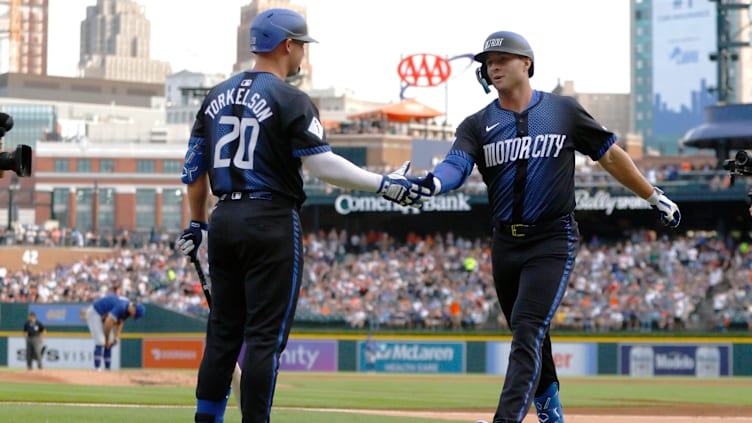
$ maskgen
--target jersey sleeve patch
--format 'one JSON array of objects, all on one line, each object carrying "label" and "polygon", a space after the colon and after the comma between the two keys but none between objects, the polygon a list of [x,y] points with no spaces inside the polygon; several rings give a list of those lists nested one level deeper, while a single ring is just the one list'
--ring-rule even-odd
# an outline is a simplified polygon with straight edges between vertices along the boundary
[{"label": "jersey sleeve patch", "polygon": [[188,185],[194,182],[207,170],[205,156],[205,139],[198,137],[190,137],[189,144],[186,154],[183,168],[181,174],[181,182]]},{"label": "jersey sleeve patch", "polygon": [[317,117],[314,116],[311,121],[308,127],[307,131],[315,136],[320,140],[323,140],[324,134],[324,130],[323,126]]}]

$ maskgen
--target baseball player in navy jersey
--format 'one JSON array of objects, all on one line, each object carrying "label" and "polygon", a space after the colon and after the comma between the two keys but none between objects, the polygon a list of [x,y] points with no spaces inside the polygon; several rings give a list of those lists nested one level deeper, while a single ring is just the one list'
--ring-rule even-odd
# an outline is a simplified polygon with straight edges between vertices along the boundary
[{"label": "baseball player in navy jersey", "polygon": [[111,348],[117,344],[125,321],[130,317],[137,319],[143,317],[145,310],[144,305],[133,302],[127,298],[113,294],[109,294],[95,301],[86,311],[86,319],[89,330],[95,344],[94,357],[94,364],[97,371],[101,370],[103,360],[106,371],[110,369],[111,361]]},{"label": "baseball player in navy jersey", "polygon": [[[285,347],[293,320],[300,288],[303,255],[299,210],[306,198],[303,187],[302,167],[325,182],[342,187],[376,193],[390,201],[409,206],[417,200],[417,186],[405,179],[408,162],[398,171],[386,176],[366,171],[332,152],[319,119],[319,112],[307,94],[285,82],[285,78],[298,74],[306,43],[316,42],[309,35],[304,17],[292,10],[272,9],[260,13],[253,21],[250,30],[250,46],[257,59],[254,68],[231,77],[210,90],[197,114],[186,155],[182,178],[187,187],[192,221],[175,244],[194,261],[198,246],[207,237],[212,304],[207,324],[206,344],[198,375],[195,422],[222,422],[233,371],[242,343],[246,342],[241,383],[241,406],[244,423],[264,423],[269,421],[281,353]],[[210,193],[218,198],[210,216],[207,206]]]},{"label": "baseball player in navy jersey", "polygon": [[424,177],[410,179],[422,186],[421,197],[440,194],[460,187],[476,165],[486,185],[493,226],[492,256],[494,284],[501,307],[512,332],[512,344],[503,387],[493,421],[497,423],[521,423],[533,402],[541,423],[564,423],[559,393],[559,383],[552,355],[549,324],[563,296],[579,245],[579,230],[573,214],[575,207],[574,189],[575,151],[585,154],[597,162],[624,186],[649,202],[665,225],[676,227],[681,219],[678,206],[644,178],[631,159],[615,142],[617,137],[593,119],[574,99],[532,89],[529,79],[534,74],[534,54],[528,42],[519,34],[503,31],[491,34],[485,41],[483,49],[474,59],[482,64],[477,72],[479,80],[488,93],[494,87],[499,96],[478,112],[467,117],[458,127],[453,145],[443,161]]}]

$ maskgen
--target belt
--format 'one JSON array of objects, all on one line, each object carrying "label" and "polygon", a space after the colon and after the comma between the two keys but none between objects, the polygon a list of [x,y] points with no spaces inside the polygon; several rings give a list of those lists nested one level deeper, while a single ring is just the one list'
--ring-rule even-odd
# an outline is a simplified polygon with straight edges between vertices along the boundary
[{"label": "belt", "polygon": [[252,192],[235,192],[223,194],[220,196],[218,201],[225,201],[229,200],[233,201],[244,200],[272,200],[274,197],[271,192],[267,191],[254,191]]},{"label": "belt", "polygon": [[300,210],[300,204],[289,197],[275,192],[265,191],[250,191],[248,192],[233,192],[220,195],[218,199],[218,203],[235,201],[254,200],[269,201],[287,207],[293,207]]},{"label": "belt", "polygon": [[562,229],[566,219],[570,219],[570,215],[565,215],[551,220],[536,222],[535,224],[515,223],[495,221],[493,225],[496,230],[516,238],[521,238],[530,235],[534,235],[546,232],[549,232],[558,225],[562,227]]}]

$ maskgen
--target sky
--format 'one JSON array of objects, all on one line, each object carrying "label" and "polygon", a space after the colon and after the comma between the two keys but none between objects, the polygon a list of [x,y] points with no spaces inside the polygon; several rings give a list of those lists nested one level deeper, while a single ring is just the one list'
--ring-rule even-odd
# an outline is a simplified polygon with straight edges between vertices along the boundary
[{"label": "sky", "polygon": [[[514,31],[524,36],[530,43],[535,55],[535,74],[531,80],[533,88],[550,92],[559,81],[572,80],[578,92],[625,93],[630,91],[629,22],[629,0],[463,0],[455,3],[433,0],[291,0],[295,4],[306,5],[309,34],[319,42],[308,46],[313,70],[313,85],[315,89],[334,88],[347,89],[357,98],[370,101],[397,102],[400,98],[400,80],[396,69],[402,58],[413,54],[426,53],[447,57],[480,52],[487,35],[500,30]],[[137,0],[145,9],[146,17],[151,21],[151,58],[170,62],[173,73],[182,70],[230,75],[236,54],[236,34],[240,19],[240,8],[252,0]],[[494,99],[494,94],[485,94],[475,78],[476,65],[468,60],[451,62],[452,74],[447,84],[432,88],[410,87],[403,94],[445,113],[450,124],[459,124],[464,117],[479,110]],[[80,52],[80,23],[85,19],[87,6],[95,5],[97,0],[49,0],[48,75],[75,76]]]}]

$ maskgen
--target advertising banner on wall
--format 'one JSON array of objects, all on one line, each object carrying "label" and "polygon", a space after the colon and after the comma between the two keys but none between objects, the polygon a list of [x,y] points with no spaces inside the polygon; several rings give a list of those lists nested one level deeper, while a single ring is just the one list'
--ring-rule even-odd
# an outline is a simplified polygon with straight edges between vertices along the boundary
[{"label": "advertising banner on wall", "polygon": [[[578,376],[593,375],[597,374],[597,344],[593,343],[553,343],[552,348],[552,353],[558,375],[563,376]],[[486,373],[491,374],[505,374],[508,366],[508,360],[511,347],[511,341],[503,342],[491,342],[487,343],[486,356],[487,368]]]},{"label": "advertising banner on wall", "polygon": [[619,348],[619,368],[621,374],[636,377],[648,377],[665,375],[680,376],[712,377],[727,376],[731,375],[730,360],[731,349],[729,345],[702,344],[698,345],[661,345],[639,344],[621,344]]},{"label": "advertising banner on wall", "polygon": [[[93,355],[94,351],[94,341],[90,338],[51,337],[47,336],[44,343],[45,347],[42,363],[44,368],[94,369]],[[26,368],[26,342],[24,337],[8,337],[8,367],[15,368]],[[120,344],[112,348],[111,369],[120,369]]]},{"label": "advertising banner on wall", "polygon": [[711,1],[686,1],[660,0],[652,2],[652,60],[654,97],[653,102],[653,134],[658,135],[682,135],[689,129],[703,123],[704,108],[715,103],[715,96],[708,92],[708,87],[716,84],[716,64],[708,59],[709,55],[716,50],[716,4]]},{"label": "advertising banner on wall", "polygon": [[[280,369],[286,371],[337,372],[338,354],[338,344],[336,340],[299,340],[289,339],[285,349],[280,358]],[[242,358],[245,352],[245,345],[241,349],[239,362],[242,364]]]},{"label": "advertising banner on wall", "polygon": [[422,342],[371,340],[358,342],[358,371],[366,371],[403,373],[465,373],[465,366],[466,346],[464,342]]},{"label": "advertising banner on wall", "polygon": [[198,369],[203,353],[204,343],[203,339],[144,339],[142,345],[143,368]]},{"label": "advertising banner on wall", "polygon": [[287,345],[280,359],[280,369],[286,371],[336,372],[338,358],[337,341],[297,340],[289,340]]},{"label": "advertising banner on wall", "polygon": [[34,312],[38,320],[49,327],[62,326],[79,326],[86,325],[86,320],[81,318],[81,312],[89,306],[88,304],[69,305],[59,304],[29,304],[29,311]]}]

